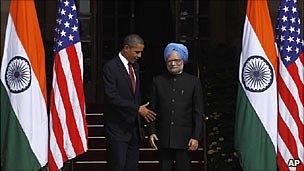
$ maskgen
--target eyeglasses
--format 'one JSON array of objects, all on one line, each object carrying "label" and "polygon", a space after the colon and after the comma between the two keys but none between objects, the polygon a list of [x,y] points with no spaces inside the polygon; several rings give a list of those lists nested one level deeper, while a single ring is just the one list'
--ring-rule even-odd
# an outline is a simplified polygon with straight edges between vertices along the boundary
[{"label": "eyeglasses", "polygon": [[182,59],[172,59],[174,60],[169,60],[168,59],[167,64],[174,65],[174,64],[179,65],[182,63]]}]

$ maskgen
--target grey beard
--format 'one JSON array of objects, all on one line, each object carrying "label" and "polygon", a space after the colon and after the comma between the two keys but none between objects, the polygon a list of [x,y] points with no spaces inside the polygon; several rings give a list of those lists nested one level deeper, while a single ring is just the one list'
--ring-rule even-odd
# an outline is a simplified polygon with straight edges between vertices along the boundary
[{"label": "grey beard", "polygon": [[176,75],[180,74],[184,71],[182,70],[177,72],[169,71],[171,73],[169,74]]}]

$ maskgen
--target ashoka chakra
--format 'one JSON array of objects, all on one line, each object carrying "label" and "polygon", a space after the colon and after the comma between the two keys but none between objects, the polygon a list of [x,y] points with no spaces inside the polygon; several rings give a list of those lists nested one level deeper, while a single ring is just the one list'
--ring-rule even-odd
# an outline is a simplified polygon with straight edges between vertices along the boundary
[{"label": "ashoka chakra", "polygon": [[273,70],[271,66],[267,60],[260,56],[250,56],[246,61],[243,66],[242,73],[242,82],[246,90],[253,92],[262,92],[269,88],[271,85],[273,81]]},{"label": "ashoka chakra", "polygon": [[23,57],[19,56],[14,56],[9,62],[6,69],[5,78],[6,84],[9,89],[12,93],[19,93],[24,91],[29,88],[29,87],[31,83],[31,67],[27,59]]}]

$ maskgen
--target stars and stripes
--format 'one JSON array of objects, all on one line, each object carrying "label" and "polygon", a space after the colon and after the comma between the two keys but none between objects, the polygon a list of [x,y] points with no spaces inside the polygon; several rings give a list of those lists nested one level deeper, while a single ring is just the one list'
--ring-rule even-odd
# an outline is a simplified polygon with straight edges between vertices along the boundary
[{"label": "stars and stripes", "polygon": [[53,79],[50,103],[50,137],[49,162],[50,170],[57,170],[62,167],[64,162],[75,157],[80,154],[84,153],[87,149],[87,127],[85,117],[85,100],[83,88],[83,58],[78,27],[77,15],[75,2],[72,0],[61,0],[58,2],[57,21],[56,19],[57,26],[55,30],[54,47],[54,56]]},{"label": "stars and stripes", "polygon": [[[277,161],[280,170],[303,170],[304,168],[304,124],[304,115],[303,111],[304,101],[304,71],[303,67],[304,61],[303,52],[304,43],[301,31],[301,22],[297,8],[296,0],[282,0],[279,8],[279,12],[277,21],[278,23],[276,29],[276,42],[278,47],[279,55],[278,93],[278,103],[279,107],[278,122],[278,144]],[[288,162],[292,159],[296,159],[302,162],[296,167],[289,167]]]},{"label": "stars and stripes", "polygon": [[54,50],[56,53],[72,44],[74,44],[80,41],[78,26],[78,22],[75,3],[71,4],[72,3],[67,0],[62,0],[62,1],[59,5],[56,22],[57,26],[55,29],[55,35],[54,42],[55,40]]}]

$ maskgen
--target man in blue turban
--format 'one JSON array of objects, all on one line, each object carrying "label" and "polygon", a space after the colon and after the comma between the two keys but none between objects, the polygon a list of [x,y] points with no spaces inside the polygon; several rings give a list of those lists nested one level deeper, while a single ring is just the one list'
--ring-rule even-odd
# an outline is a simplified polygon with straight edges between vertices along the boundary
[{"label": "man in blue turban", "polygon": [[[172,170],[172,165],[175,160],[176,162],[176,170],[191,170],[191,157],[190,152],[197,150],[199,142],[202,136],[203,99],[200,80],[196,77],[187,73],[183,72],[183,66],[188,60],[188,50],[183,44],[175,43],[169,43],[164,50],[164,57],[168,72],[162,75],[157,76],[153,78],[152,90],[150,103],[151,105],[151,109],[157,113],[156,118],[153,122],[148,123],[149,140],[152,147],[160,150],[160,162],[162,170]],[[159,141],[158,145],[155,141]]]},{"label": "man in blue turban", "polygon": [[179,57],[185,62],[183,63],[187,63],[188,61],[188,51],[187,47],[182,44],[178,43],[169,43],[166,47],[164,51],[164,58],[166,62],[169,56],[173,51],[177,52]]},{"label": "man in blue turban", "polygon": [[164,51],[164,58],[167,65],[168,72],[174,75],[182,73],[184,65],[184,63],[187,63],[188,61],[188,52],[187,47],[182,44],[176,43],[169,43],[166,47]]}]

